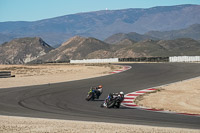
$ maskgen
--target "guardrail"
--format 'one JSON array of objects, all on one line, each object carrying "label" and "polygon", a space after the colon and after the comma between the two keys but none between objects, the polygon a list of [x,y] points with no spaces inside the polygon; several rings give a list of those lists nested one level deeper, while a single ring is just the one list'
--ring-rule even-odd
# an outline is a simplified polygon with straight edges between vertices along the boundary
[{"label": "guardrail", "polygon": [[169,62],[200,62],[200,56],[172,56],[174,57],[169,57]]},{"label": "guardrail", "polygon": [[119,62],[119,59],[117,58],[110,58],[108,59],[90,59],[76,60],[70,60],[70,63],[108,63]]}]

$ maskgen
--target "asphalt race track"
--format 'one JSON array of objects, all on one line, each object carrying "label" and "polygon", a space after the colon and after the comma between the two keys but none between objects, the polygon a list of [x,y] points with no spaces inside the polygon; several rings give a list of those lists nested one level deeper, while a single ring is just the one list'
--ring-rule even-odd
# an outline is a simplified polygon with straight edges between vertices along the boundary
[{"label": "asphalt race track", "polygon": [[[154,112],[136,109],[132,109],[123,107],[119,109],[111,109],[101,108],[100,105],[106,97],[110,92],[116,92],[123,91],[127,93],[156,86],[174,82],[194,77],[200,76],[200,64],[184,63],[160,63],[156,64],[152,63],[153,64],[127,64],[132,66],[132,69],[121,73],[95,78],[75,81],[62,83],[42,85],[36,86],[13,88],[5,89],[0,89],[0,115],[22,116],[29,117],[35,117],[57,119],[77,120],[92,121],[135,124],[163,126],[173,127],[190,128],[200,129],[200,117],[173,114]],[[99,84],[103,85],[104,91],[102,95],[98,101],[86,101],[85,98],[90,87],[92,86],[99,85]]]}]

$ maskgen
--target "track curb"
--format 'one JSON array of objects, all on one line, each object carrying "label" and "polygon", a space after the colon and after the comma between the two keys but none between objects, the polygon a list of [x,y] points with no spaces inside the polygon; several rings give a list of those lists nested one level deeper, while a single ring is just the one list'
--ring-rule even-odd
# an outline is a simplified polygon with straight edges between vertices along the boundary
[{"label": "track curb", "polygon": [[123,67],[120,69],[115,70],[112,72],[110,72],[110,74],[114,74],[126,71],[132,68],[131,66],[127,65],[119,65]]},{"label": "track curb", "polygon": [[[159,89],[156,88],[162,87],[170,84],[166,84],[166,85],[159,86],[151,88],[140,90],[126,94],[124,97],[124,100],[121,105],[128,108],[135,108],[143,110],[150,111],[165,113],[177,114],[182,115],[195,116],[200,117],[200,114],[183,113],[176,112],[167,110],[163,110],[159,109],[149,108],[142,106],[140,106],[135,103],[135,99],[139,96],[141,96],[147,93],[150,93],[158,91]],[[190,80],[195,78],[190,78],[192,79],[183,80],[185,81]],[[200,77],[195,77],[198,78]],[[176,83],[178,82],[173,82]],[[174,83],[169,83],[172,84]],[[180,80],[179,82],[181,82]]]},{"label": "track curb", "polygon": [[[167,84],[159,86],[154,87],[141,90],[140,90],[126,94],[124,97],[124,101],[120,104],[123,106],[129,108],[133,108],[149,111],[151,111],[165,113],[177,114],[182,115],[195,116],[200,117],[200,114],[196,114],[184,113],[180,113],[172,111],[166,110],[157,109],[149,108],[142,106],[140,106],[135,103],[135,99],[139,96],[141,96],[147,93],[152,93],[157,91],[160,90],[156,88],[158,88],[172,84],[180,82],[185,81],[191,80],[196,78],[200,78],[200,76],[198,77],[192,78],[180,81]],[[132,68],[131,66],[126,65],[122,65],[122,68],[114,71],[110,73],[113,74],[114,74],[126,71]]]}]

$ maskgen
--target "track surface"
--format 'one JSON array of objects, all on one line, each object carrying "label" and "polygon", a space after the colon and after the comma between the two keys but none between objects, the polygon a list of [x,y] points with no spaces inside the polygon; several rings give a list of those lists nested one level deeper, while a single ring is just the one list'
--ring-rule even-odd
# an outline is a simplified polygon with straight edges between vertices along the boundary
[{"label": "track surface", "polygon": [[[36,86],[15,88],[3,89],[0,90],[0,115],[24,116],[33,117],[74,120],[95,121],[105,122],[122,123],[137,124],[148,125],[165,126],[172,127],[193,128],[200,129],[200,117],[188,116],[174,114],[170,114],[155,112],[133,109],[123,107],[119,109],[110,109],[100,108],[100,105],[106,97],[110,92],[116,92],[123,91],[127,93],[147,88],[165,84],[190,78],[200,76],[200,64],[168,63],[161,63],[157,64],[127,64],[132,66],[132,69],[121,73],[95,78],[70,82]],[[90,87],[100,84],[104,86],[104,91],[102,95],[98,101],[91,101],[87,102],[85,98]]]}]

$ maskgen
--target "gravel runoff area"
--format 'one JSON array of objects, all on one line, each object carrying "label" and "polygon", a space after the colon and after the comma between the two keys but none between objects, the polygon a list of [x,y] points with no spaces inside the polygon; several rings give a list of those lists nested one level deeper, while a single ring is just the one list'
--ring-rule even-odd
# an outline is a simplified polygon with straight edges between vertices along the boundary
[{"label": "gravel runoff area", "polygon": [[200,77],[196,78],[178,82],[172,84],[166,85],[163,86],[158,88],[160,91],[156,91],[156,93],[149,93],[144,95],[138,99],[137,104],[144,107],[162,110],[172,111],[175,112],[180,113],[199,114],[200,116]]},{"label": "gravel runoff area", "polygon": [[61,64],[52,64],[32,65],[0,65],[0,71],[11,71],[11,74],[16,76],[13,78],[0,78],[0,89],[3,88],[17,87],[24,86],[28,86],[46,84],[62,82],[85,79],[108,75],[111,72],[122,67],[108,64],[84,64],[80,65],[63,63]]},{"label": "gravel runoff area", "polygon": [[[93,132],[98,133],[105,132],[105,133],[109,132],[117,133],[121,132],[150,133],[200,133],[200,130],[186,129],[179,128],[161,127],[147,126],[139,125],[119,124],[96,122],[75,121],[65,120],[46,119],[36,118],[14,117],[12,116],[0,116],[0,133],[61,133],[80,133],[78,132],[84,133]],[[17,76],[14,78],[0,79],[0,88],[6,88],[18,86],[22,86],[43,84],[69,81],[95,77],[99,76],[103,76],[108,74],[114,70],[119,68],[119,66],[101,65],[77,65],[61,64],[57,65],[51,64],[46,65],[35,65],[31,66],[23,65],[0,65],[0,71],[5,70],[9,70],[13,72],[11,73]],[[171,91],[172,95],[177,95],[180,91],[177,87],[180,85],[183,85],[181,81],[177,86],[169,85],[168,87],[172,86],[173,91]],[[182,103],[182,101],[185,97],[184,91],[181,91],[182,92],[178,98],[173,97],[179,102]],[[193,87],[193,80],[189,80],[188,86],[186,88],[190,87],[190,90],[193,90],[192,85]],[[155,93],[156,97],[160,95],[159,93]],[[153,105],[157,105],[157,101],[156,101]],[[196,82],[200,83],[200,79]],[[180,98],[182,94],[184,98]],[[44,80],[37,80],[42,78]],[[164,92],[168,89],[164,89],[166,90],[160,92]],[[12,82],[12,84],[8,83]],[[175,90],[179,90],[178,92]]]}]

